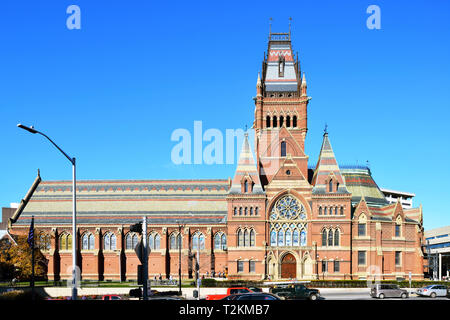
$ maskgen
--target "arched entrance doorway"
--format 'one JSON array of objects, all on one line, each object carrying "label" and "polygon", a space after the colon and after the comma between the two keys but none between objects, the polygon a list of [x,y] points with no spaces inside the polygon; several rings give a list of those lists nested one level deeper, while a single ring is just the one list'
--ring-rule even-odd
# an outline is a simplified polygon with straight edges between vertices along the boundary
[{"label": "arched entrance doorway", "polygon": [[295,257],[292,254],[288,253],[282,258],[281,265],[281,278],[291,278],[296,279],[296,272],[297,266]]}]

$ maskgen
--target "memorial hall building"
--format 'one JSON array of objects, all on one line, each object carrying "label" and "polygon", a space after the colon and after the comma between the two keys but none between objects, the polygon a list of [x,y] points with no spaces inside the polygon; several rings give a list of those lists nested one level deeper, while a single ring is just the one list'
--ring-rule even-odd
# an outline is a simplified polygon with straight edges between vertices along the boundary
[{"label": "memorial hall building", "polygon": [[[318,163],[309,163],[305,148],[309,96],[305,73],[301,71],[298,56],[293,54],[290,33],[270,33],[261,71],[257,78],[253,129],[255,134],[253,151],[247,133],[244,138],[234,176],[222,179],[164,180],[99,180],[77,181],[77,261],[83,280],[133,280],[137,278],[137,266],[141,264],[134,250],[140,236],[130,231],[130,226],[147,218],[147,236],[151,251],[148,258],[149,277],[178,278],[180,255],[182,279],[194,278],[198,251],[201,276],[224,272],[228,279],[278,280],[283,279],[365,279],[374,272],[384,279],[407,278],[410,272],[413,279],[423,279],[423,222],[422,207],[403,208],[400,201],[389,203],[374,180],[368,166],[340,166],[331,145],[331,135],[325,130],[321,147],[317,145]],[[72,265],[72,181],[42,181],[39,175],[9,221],[9,231],[13,234],[27,234],[33,216],[39,245],[48,260],[48,279],[57,280],[70,278]]]}]

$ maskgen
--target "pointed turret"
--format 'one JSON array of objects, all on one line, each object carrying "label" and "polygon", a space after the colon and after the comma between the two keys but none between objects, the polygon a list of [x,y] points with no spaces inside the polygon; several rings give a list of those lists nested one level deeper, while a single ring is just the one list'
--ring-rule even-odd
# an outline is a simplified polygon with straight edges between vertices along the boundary
[{"label": "pointed turret", "polygon": [[262,95],[262,84],[260,74],[258,71],[258,76],[257,83],[256,88],[257,86],[257,97],[261,97]]},{"label": "pointed turret", "polygon": [[[349,193],[346,187],[345,182],[342,176],[327,134],[326,130],[323,137],[323,141],[318,161],[316,167],[311,184],[313,185],[313,194],[319,194],[332,192],[333,193]],[[329,189],[331,184],[331,190]]]},{"label": "pointed turret", "polygon": [[[262,186],[259,177],[257,169],[253,156],[249,143],[248,138],[248,133],[245,133],[245,137],[243,143],[237,167],[235,173],[230,190],[229,194],[244,193],[259,194],[263,193]],[[247,185],[247,192],[245,192],[245,185]]]}]

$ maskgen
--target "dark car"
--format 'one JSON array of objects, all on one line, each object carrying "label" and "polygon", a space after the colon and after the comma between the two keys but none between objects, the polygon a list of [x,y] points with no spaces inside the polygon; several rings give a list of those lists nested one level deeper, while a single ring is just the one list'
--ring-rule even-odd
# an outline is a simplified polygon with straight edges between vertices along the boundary
[{"label": "dark car", "polygon": [[275,294],[288,300],[299,300],[303,299],[316,300],[321,296],[319,290],[307,287],[303,284],[283,284],[281,285],[277,285],[270,288],[270,293]]},{"label": "dark car", "polygon": [[281,300],[283,299],[274,294],[268,293],[259,292],[255,293],[248,293],[236,294],[230,295],[220,300]]}]

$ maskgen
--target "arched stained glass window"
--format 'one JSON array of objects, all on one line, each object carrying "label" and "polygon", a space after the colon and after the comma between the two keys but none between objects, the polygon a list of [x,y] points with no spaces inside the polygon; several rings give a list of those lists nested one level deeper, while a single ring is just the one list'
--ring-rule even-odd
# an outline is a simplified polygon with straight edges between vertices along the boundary
[{"label": "arched stained glass window", "polygon": [[59,249],[62,250],[68,250],[67,245],[67,239],[68,235],[66,234],[62,234],[60,237],[60,245]]},{"label": "arched stained glass window", "polygon": [[326,246],[327,244],[327,231],[325,228],[322,232],[322,246]]},{"label": "arched stained glass window", "polygon": [[221,239],[221,249],[224,250],[227,248],[227,242],[226,235],[224,234],[222,234]]},{"label": "arched stained glass window", "polygon": [[279,230],[278,233],[278,246],[284,246],[284,232],[283,230]]},{"label": "arched stained glass window", "polygon": [[109,233],[105,234],[104,239],[104,248],[102,249],[106,250],[110,250],[110,239],[111,235],[112,234]]},{"label": "arched stained glass window", "polygon": [[198,234],[194,234],[193,236],[192,243],[193,243],[192,245],[192,249],[196,250],[197,249],[198,249],[199,236]]},{"label": "arched stained glass window", "polygon": [[303,228],[301,231],[300,239],[301,237],[300,245],[302,246],[306,246],[307,239],[306,238],[306,232]]},{"label": "arched stained glass window", "polygon": [[154,249],[154,234],[151,233],[148,237],[148,245],[150,249]]},{"label": "arched stained glass window", "polygon": [[221,249],[221,235],[220,233],[216,233],[214,237],[214,249],[219,250]]},{"label": "arched stained glass window", "polygon": [[290,246],[292,245],[291,232],[290,230],[287,230],[285,236],[286,234],[285,244],[286,246]]},{"label": "arched stained glass window", "polygon": [[299,233],[297,229],[296,228],[293,232],[293,246],[298,246],[299,244]]},{"label": "arched stained glass window", "polygon": [[177,238],[175,233],[172,233],[170,237],[170,249],[177,249]]},{"label": "arched stained glass window", "polygon": [[275,230],[271,230],[270,236],[270,240],[271,246],[276,246],[277,244],[277,234]]},{"label": "arched stained glass window", "polygon": [[158,234],[156,234],[154,240],[154,249],[155,249],[159,250],[160,248],[160,235]]}]

